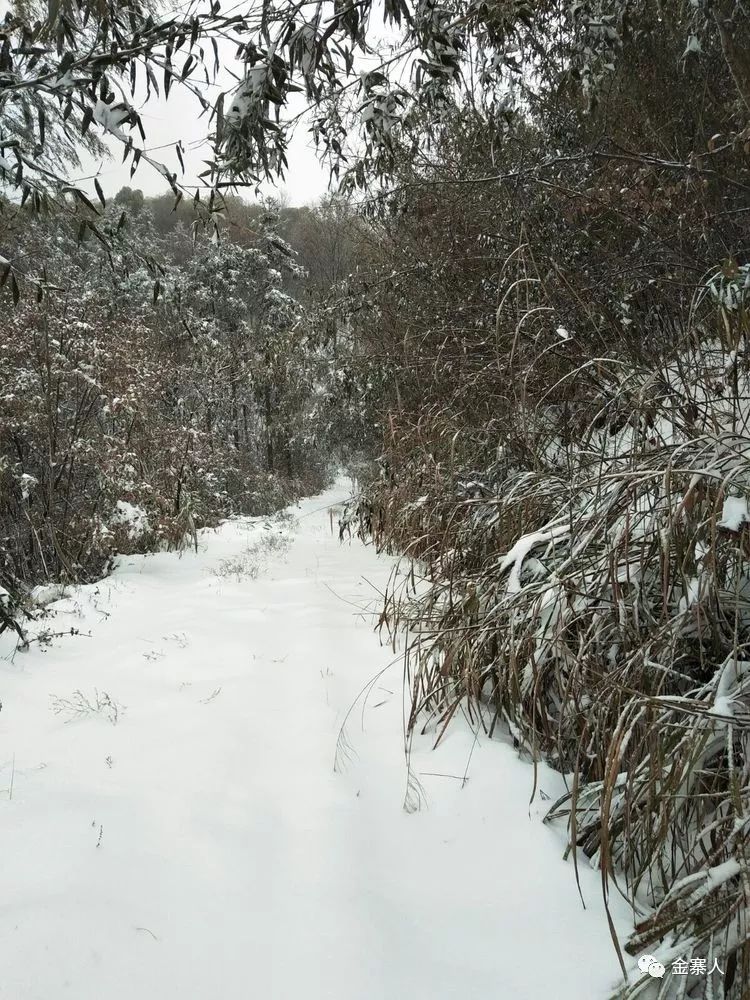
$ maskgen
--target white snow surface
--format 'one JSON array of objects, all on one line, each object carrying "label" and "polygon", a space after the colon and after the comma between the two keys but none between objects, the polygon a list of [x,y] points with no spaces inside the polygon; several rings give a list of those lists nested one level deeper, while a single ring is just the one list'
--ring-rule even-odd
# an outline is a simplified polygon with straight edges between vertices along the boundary
[{"label": "white snow surface", "polygon": [[[71,590],[42,624],[53,631],[80,630],[14,655],[6,632],[0,665],[0,854],[4,860],[0,932],[4,942],[0,997],[10,1000],[391,1000],[435,1000],[512,997],[516,1000],[591,1000],[606,996],[620,974],[603,911],[600,876],[581,861],[582,908],[571,863],[562,860],[563,836],[540,822],[548,802],[530,799],[533,772],[506,741],[478,736],[459,718],[434,752],[434,733],[415,738],[411,766],[423,789],[421,808],[409,814],[404,807],[402,662],[374,634],[371,614],[394,563],[357,542],[339,544],[328,511],[346,492],[342,485],[295,508],[296,526],[273,519],[237,519],[200,534],[199,551],[124,557],[108,580]],[[289,536],[290,548],[271,549],[257,575],[225,571],[257,550],[258,539],[280,533]],[[560,776],[541,766],[537,782],[551,798],[563,787]],[[613,915],[622,935],[633,925],[627,906],[613,893]],[[374,679],[368,700],[348,712],[360,690]],[[345,745],[334,768],[338,736],[345,721]]]},{"label": "white snow surface", "polygon": [[33,587],[29,595],[31,602],[40,607],[46,606],[63,598],[71,588],[59,583],[53,583],[49,584],[41,584]]},{"label": "white snow surface", "polygon": [[747,498],[743,497],[729,496],[724,501],[721,521],[718,522],[718,526],[733,531],[739,531],[742,525],[750,520],[750,516],[748,513],[748,507]]}]

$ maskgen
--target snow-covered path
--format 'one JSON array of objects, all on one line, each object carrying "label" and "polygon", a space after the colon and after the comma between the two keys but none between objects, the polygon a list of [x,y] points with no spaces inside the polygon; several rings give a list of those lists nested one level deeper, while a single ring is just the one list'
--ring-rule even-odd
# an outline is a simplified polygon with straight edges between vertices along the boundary
[{"label": "snow-covered path", "polygon": [[[337,771],[333,766],[341,723],[363,685],[394,660],[358,609],[371,602],[392,564],[358,543],[339,545],[326,507],[342,498],[342,487],[295,508],[297,522],[237,520],[201,535],[200,552],[124,558],[112,577],[60,601],[49,627],[92,634],[60,638],[0,663],[0,856],[2,860],[0,997],[10,1000],[431,1000],[487,998],[577,1000],[604,998],[618,974],[594,871],[581,871],[588,910],[580,905],[572,866],[561,861],[562,840],[538,820],[545,803],[529,806],[532,772],[505,743],[477,741],[460,720],[435,753],[428,738],[416,744],[412,763],[427,796],[419,812],[405,813],[400,662],[385,671],[346,722]],[[540,786],[548,796],[559,790],[559,778],[542,768]],[[76,715],[79,693],[102,710]],[[290,539],[289,549],[257,544],[271,535]],[[627,908],[616,904],[617,919],[627,923]]]}]

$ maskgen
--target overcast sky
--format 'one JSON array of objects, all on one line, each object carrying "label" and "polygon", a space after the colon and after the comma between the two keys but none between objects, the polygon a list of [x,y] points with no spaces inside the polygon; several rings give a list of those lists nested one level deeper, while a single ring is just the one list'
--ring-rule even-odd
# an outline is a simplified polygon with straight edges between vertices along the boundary
[{"label": "overcast sky", "polygon": [[[204,160],[210,157],[211,151],[205,137],[212,127],[207,114],[200,118],[201,110],[197,99],[184,87],[174,83],[168,100],[153,97],[146,103],[146,86],[138,88],[135,99],[128,97],[139,110],[147,136],[146,148],[172,172],[177,172],[179,182],[189,186],[199,183],[198,176],[206,167]],[[329,173],[318,161],[309,129],[310,121],[304,117],[298,123],[289,151],[289,168],[281,185],[275,190],[266,184],[260,194],[283,194],[291,205],[302,206],[316,201],[328,191]],[[134,177],[130,177],[131,160],[122,164],[122,146],[114,140],[110,144],[114,152],[113,157],[102,161],[86,157],[74,180],[94,195],[93,175],[97,176],[105,195],[109,197],[125,185],[140,189],[149,196],[170,190],[160,173],[142,160]],[[244,73],[243,64],[236,59],[236,46],[229,41],[218,39],[219,54],[222,64],[217,80],[204,90],[212,106],[221,90],[231,92]],[[401,37],[397,28],[384,26],[382,0],[374,0],[369,43],[378,47],[391,45]],[[380,57],[372,51],[367,55],[356,53],[355,72],[379,66]],[[284,116],[291,119],[305,109],[305,97],[301,95],[293,95]],[[183,176],[174,146],[180,139],[184,148],[185,175]],[[242,193],[249,200],[255,200],[255,189],[249,188]],[[402,69],[405,79],[408,75],[411,59],[407,59]],[[141,138],[136,130],[133,134],[136,146]]]},{"label": "overcast sky", "polygon": [[[210,157],[211,149],[205,138],[212,127],[207,114],[199,118],[201,111],[197,99],[184,88],[174,85],[167,100],[153,98],[146,103],[143,99],[132,102],[139,110],[147,136],[146,146],[170,171],[177,172],[179,181],[188,185],[198,184],[197,175],[206,168],[204,160]],[[308,123],[303,119],[298,125],[289,152],[289,167],[284,182],[275,192],[284,194],[291,205],[305,205],[317,200],[328,190],[328,170],[323,168],[317,160]],[[158,171],[142,161],[134,177],[130,177],[131,159],[122,164],[122,145],[112,140],[113,157],[102,160],[86,157],[79,172],[73,177],[93,194],[93,175],[97,177],[108,198],[125,185],[140,189],[147,195],[160,194],[170,189]],[[227,64],[238,74],[242,67],[234,60],[232,48],[221,53]],[[174,145],[179,140],[183,141],[185,174],[183,178]],[[229,74],[223,74],[223,86],[230,89],[232,81]],[[219,87],[213,87],[208,95],[213,104],[219,91]],[[253,189],[245,189],[244,195],[249,201],[255,198]],[[300,102],[289,110],[291,114],[302,110],[304,104]],[[262,194],[275,193],[270,186],[264,186]],[[136,144],[140,138],[136,130],[133,134]]]}]

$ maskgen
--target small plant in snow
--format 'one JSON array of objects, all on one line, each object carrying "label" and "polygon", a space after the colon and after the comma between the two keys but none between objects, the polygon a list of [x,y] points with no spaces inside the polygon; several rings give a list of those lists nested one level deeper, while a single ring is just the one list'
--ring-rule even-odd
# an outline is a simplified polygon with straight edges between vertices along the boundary
[{"label": "small plant in snow", "polygon": [[258,556],[257,548],[250,548],[237,557],[223,559],[213,571],[214,575],[221,579],[233,578],[238,582],[247,579],[257,579],[262,566]]},{"label": "small plant in snow", "polygon": [[57,715],[66,716],[65,721],[67,723],[92,715],[99,715],[108,720],[112,725],[116,725],[124,709],[107,693],[94,689],[93,699],[85,695],[80,689],[76,689],[70,697],[66,698],[51,696],[51,709]]},{"label": "small plant in snow", "polygon": [[284,554],[290,546],[290,538],[283,534],[270,532],[261,536],[259,541],[249,546],[239,556],[221,560],[218,566],[213,571],[214,575],[221,579],[233,577],[239,582],[245,579],[257,579],[258,575],[266,566],[266,557],[269,553]]}]

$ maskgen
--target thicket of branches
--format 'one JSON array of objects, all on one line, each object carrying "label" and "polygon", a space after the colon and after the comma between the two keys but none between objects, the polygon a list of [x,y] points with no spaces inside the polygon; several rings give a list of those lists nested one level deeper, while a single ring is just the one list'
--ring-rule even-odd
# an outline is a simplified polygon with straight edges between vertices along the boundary
[{"label": "thicket of branches", "polygon": [[[540,80],[528,80],[502,108],[474,94],[436,119],[416,116],[393,135],[390,183],[367,202],[374,233],[368,281],[347,291],[357,334],[395,364],[378,473],[359,501],[358,526],[379,545],[415,558],[427,579],[414,593],[401,581],[387,597],[383,621],[414,636],[405,655],[413,704],[409,727],[441,734],[461,705],[490,733],[504,726],[524,749],[568,774],[569,793],[549,814],[567,819],[571,843],[602,869],[607,893],[620,892],[634,905],[636,932],[621,948],[658,955],[669,971],[663,983],[637,972],[620,996],[745,997],[750,979],[749,876],[750,576],[748,537],[750,362],[747,343],[750,278],[750,158],[747,95],[725,32],[693,32],[696,9],[632,3],[629,19],[601,19],[602,45],[612,51],[596,85],[583,73],[544,77],[554,59],[576,61],[566,39],[536,50]],[[689,954],[718,959],[725,974],[687,982],[669,974],[671,961]],[[738,4],[733,24],[744,32],[748,17]]]},{"label": "thicket of branches", "polygon": [[307,291],[308,277],[283,232],[290,231],[301,249],[321,239],[315,228],[333,208],[281,214],[275,206],[233,206],[218,241],[176,219],[160,232],[154,221],[162,200],[144,201],[139,192],[124,189],[96,222],[102,238],[83,226],[89,211],[80,209],[81,225],[71,227],[66,217],[41,218],[6,202],[0,252],[13,253],[18,271],[44,282],[44,295],[15,295],[8,283],[0,294],[3,319],[0,341],[0,582],[19,604],[37,583],[97,579],[113,553],[189,543],[196,529],[233,513],[261,513],[321,487],[331,468],[330,443],[343,444],[344,411],[353,405],[351,387],[339,377],[337,356],[348,353],[347,343],[335,345],[314,317],[321,310],[320,295]]}]

